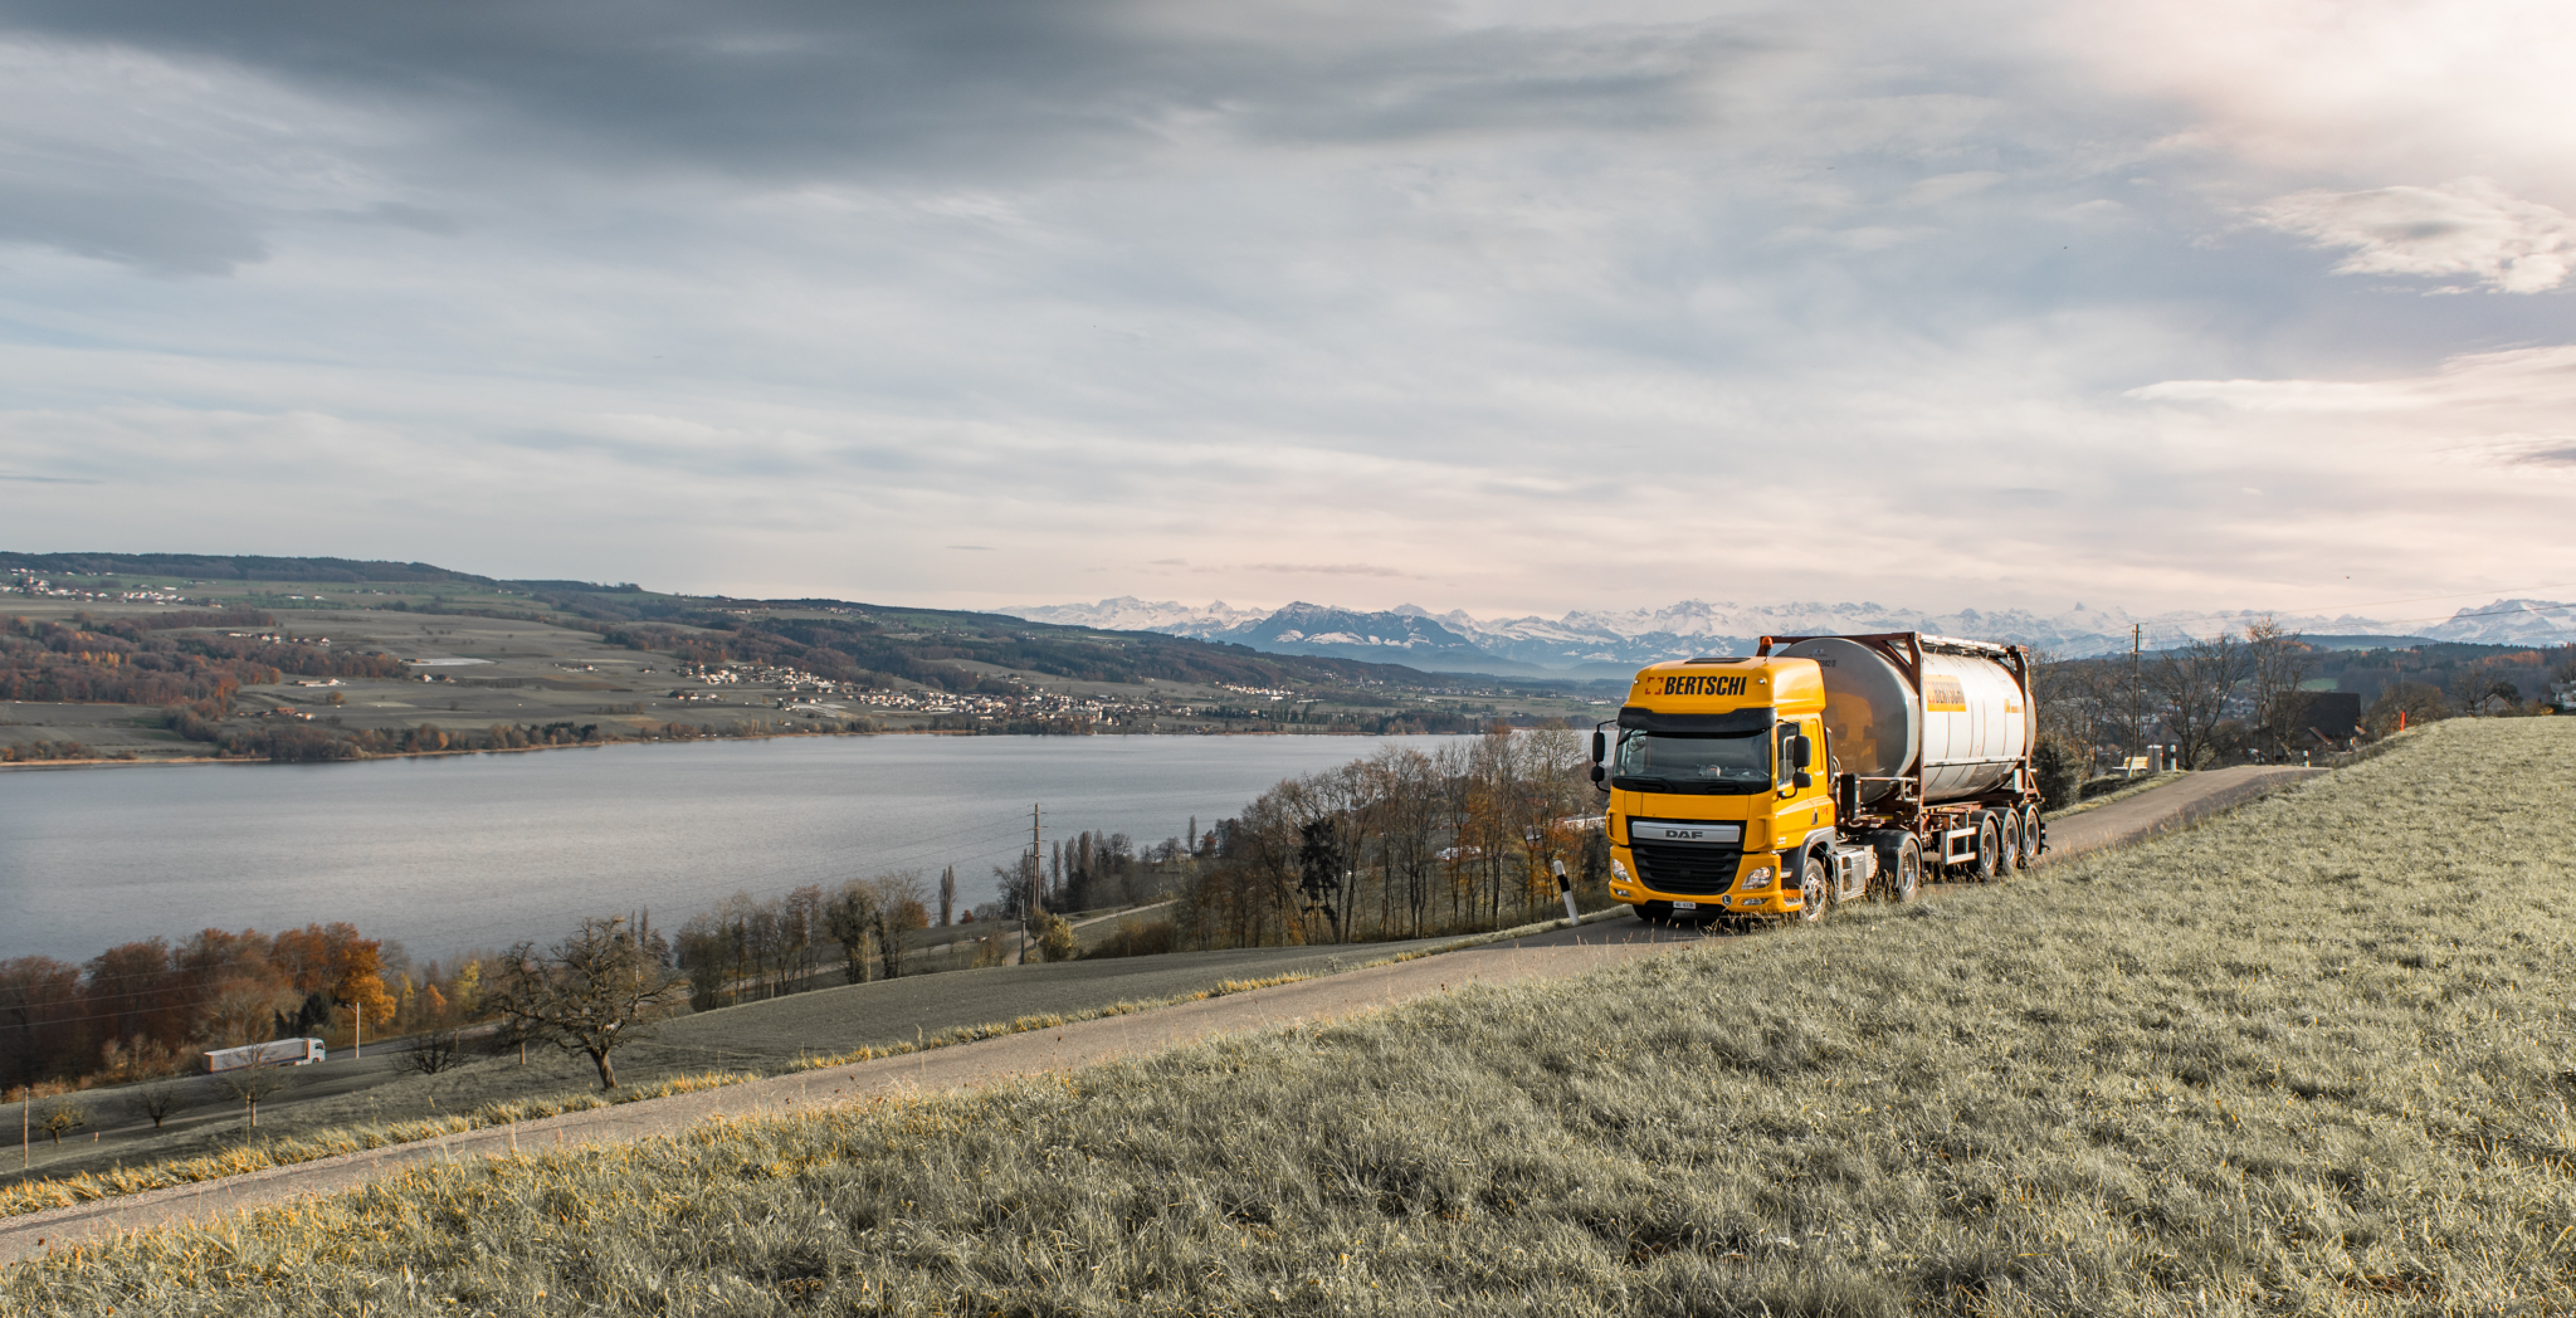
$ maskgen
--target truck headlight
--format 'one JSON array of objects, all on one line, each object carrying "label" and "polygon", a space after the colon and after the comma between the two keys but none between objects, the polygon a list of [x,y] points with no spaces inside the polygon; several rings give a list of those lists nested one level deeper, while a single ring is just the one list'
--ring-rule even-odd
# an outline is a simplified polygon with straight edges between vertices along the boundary
[{"label": "truck headlight", "polygon": [[1613,858],[1611,865],[1611,871],[1614,879],[1621,882],[1631,881],[1631,876],[1623,862]]},{"label": "truck headlight", "polygon": [[1738,886],[1742,890],[1756,890],[1770,886],[1774,872],[1771,866],[1759,866],[1745,875]]}]

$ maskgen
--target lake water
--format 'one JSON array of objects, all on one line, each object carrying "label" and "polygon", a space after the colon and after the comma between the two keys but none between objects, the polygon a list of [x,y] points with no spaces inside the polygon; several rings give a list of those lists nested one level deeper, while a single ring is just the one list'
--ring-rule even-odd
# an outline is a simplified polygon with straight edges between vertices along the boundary
[{"label": "lake water", "polygon": [[113,944],[162,934],[176,940],[205,927],[272,929],[342,919],[424,957],[561,935],[583,916],[648,908],[666,929],[738,889],[762,896],[887,870],[957,868],[961,908],[995,896],[992,870],[1025,850],[1035,802],[1049,843],[1084,829],[1128,833],[1142,847],[1182,834],[1194,814],[1203,831],[1282,777],[1337,765],[1388,744],[1439,745],[1441,737],[973,737],[883,736],[638,746],[313,765],[247,765],[0,773],[0,959],[35,954],[82,961]]}]

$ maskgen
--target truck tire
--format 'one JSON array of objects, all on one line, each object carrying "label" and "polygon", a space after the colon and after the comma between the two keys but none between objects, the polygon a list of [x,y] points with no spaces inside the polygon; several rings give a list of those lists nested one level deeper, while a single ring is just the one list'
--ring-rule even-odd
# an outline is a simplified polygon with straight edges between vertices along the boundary
[{"label": "truck tire", "polygon": [[1908,903],[1918,899],[1922,878],[1922,856],[1920,843],[1911,833],[1901,830],[1882,830],[1868,835],[1868,840],[1878,855],[1879,873],[1873,892],[1879,900],[1896,903]]},{"label": "truck tire", "polygon": [[2040,857],[2044,828],[2037,805],[2025,805],[2021,810],[2021,828],[2020,845],[2016,855],[2016,868],[2026,870],[2036,865]]},{"label": "truck tire", "polygon": [[1831,883],[1827,867],[1822,855],[1810,850],[1802,859],[1800,869],[1800,883],[1803,905],[1798,917],[1804,922],[1813,923],[1823,918],[1831,904]]},{"label": "truck tire", "polygon": [[1993,812],[1980,812],[1977,816],[1976,852],[1969,863],[1972,881],[1987,885],[1996,882],[2000,873],[2001,851],[2001,833]]},{"label": "truck tire", "polygon": [[2001,879],[2009,878],[2018,865],[2018,858],[2021,847],[2021,818],[2017,809],[2006,809],[1995,813],[1994,818],[2000,830],[2000,842],[1996,862],[1996,878]]}]

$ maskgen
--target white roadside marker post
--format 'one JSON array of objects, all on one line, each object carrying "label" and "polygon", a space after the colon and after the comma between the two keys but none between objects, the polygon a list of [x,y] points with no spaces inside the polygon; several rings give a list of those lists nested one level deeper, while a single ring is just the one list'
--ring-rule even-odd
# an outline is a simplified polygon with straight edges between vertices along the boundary
[{"label": "white roadside marker post", "polygon": [[1551,865],[1567,914],[1569,929],[1579,927],[1579,918],[1569,876],[1561,859],[1551,860]]}]

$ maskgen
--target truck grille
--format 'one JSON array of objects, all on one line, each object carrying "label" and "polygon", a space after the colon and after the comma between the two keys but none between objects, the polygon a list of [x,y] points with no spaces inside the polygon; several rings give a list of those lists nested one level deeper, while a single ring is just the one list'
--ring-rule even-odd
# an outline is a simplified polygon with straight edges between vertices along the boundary
[{"label": "truck grille", "polygon": [[1740,847],[1636,843],[1631,846],[1640,881],[1657,892],[1690,896],[1719,894],[1728,890],[1734,883],[1743,853]]}]

